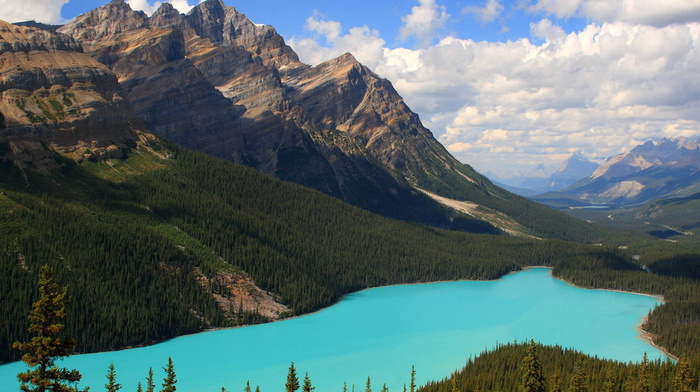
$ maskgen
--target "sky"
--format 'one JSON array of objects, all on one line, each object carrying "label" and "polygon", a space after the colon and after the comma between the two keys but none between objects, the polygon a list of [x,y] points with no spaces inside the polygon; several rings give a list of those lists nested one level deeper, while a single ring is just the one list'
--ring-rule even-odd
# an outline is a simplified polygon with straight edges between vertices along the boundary
[{"label": "sky", "polygon": [[[624,152],[645,141],[682,137],[700,139],[700,0],[362,0],[344,1],[300,0],[223,0],[256,23],[273,25],[305,63],[314,65],[349,52],[383,78],[389,79],[414,112],[456,158],[482,172],[505,178],[527,173],[541,163],[552,172],[574,151],[591,158],[605,158]],[[29,20],[60,24],[103,4],[108,0],[0,0],[0,19],[11,22]],[[147,0],[126,0],[132,7],[152,14],[160,3]],[[185,13],[198,0],[171,0],[177,9]]]}]

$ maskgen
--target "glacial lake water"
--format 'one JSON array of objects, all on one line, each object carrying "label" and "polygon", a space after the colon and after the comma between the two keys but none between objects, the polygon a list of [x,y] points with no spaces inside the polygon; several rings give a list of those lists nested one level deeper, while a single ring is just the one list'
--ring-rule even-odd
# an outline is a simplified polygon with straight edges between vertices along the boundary
[{"label": "glacial lake water", "polygon": [[[336,305],[313,314],[263,325],[207,332],[178,338],[154,346],[111,352],[71,356],[59,364],[79,370],[84,375],[79,387],[89,386],[92,392],[103,391],[109,364],[114,363],[123,392],[135,392],[137,382],[144,384],[149,367],[153,367],[156,390],[160,389],[168,356],[172,357],[178,381],[177,390],[184,392],[219,392],[223,386],[230,392],[241,392],[249,379],[253,389],[259,385],[262,392],[283,391],[289,364],[294,361],[301,381],[306,371],[318,392],[341,392],[344,383],[358,391],[364,390],[367,378],[371,377],[373,389],[379,390],[385,382],[391,391],[401,391],[409,383],[411,366],[415,366],[417,385],[446,377],[453,371],[464,366],[466,360],[501,343],[535,340],[547,344],[574,348],[589,354],[622,361],[640,361],[646,351],[650,359],[667,358],[664,354],[641,338],[638,327],[645,315],[661,302],[656,298],[628,293],[581,289],[551,277],[551,270],[544,268],[531,268],[494,281],[467,281],[393,286],[370,289],[348,295]],[[16,373],[27,369],[23,362],[0,366],[0,391],[19,391]]]}]

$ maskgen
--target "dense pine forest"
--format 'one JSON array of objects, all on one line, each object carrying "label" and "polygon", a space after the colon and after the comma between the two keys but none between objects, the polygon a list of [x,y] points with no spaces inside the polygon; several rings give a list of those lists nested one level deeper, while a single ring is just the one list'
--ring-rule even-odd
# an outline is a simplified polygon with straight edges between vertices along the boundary
[{"label": "dense pine forest", "polygon": [[214,283],[217,272],[245,271],[258,286],[281,299],[291,310],[290,314],[301,314],[332,304],[343,295],[367,287],[399,283],[460,279],[493,279],[528,265],[553,266],[554,275],[581,286],[624,290],[663,295],[667,302],[652,312],[645,327],[655,340],[675,355],[693,358],[700,353],[700,257],[690,248],[646,241],[620,248],[631,238],[625,234],[614,236],[601,229],[599,245],[455,232],[383,218],[316,192],[274,179],[253,170],[155,141],[135,149],[126,161],[65,163],[59,172],[45,173],[5,162],[0,164],[0,308],[4,317],[0,324],[0,361],[18,360],[20,354],[9,347],[14,341],[27,341],[27,315],[36,296],[37,273],[43,263],[52,266],[59,281],[69,285],[72,298],[65,332],[78,341],[77,351],[86,352],[142,345],[207,328],[263,321],[260,316],[235,314],[236,309],[222,309],[211,295],[223,289]]},{"label": "dense pine forest", "polygon": [[684,392],[697,391],[700,362],[683,360],[676,364],[670,361],[649,361],[645,358],[638,363],[625,363],[587,356],[573,350],[536,344],[510,343],[468,360],[465,367],[443,380],[429,383],[417,390],[423,392],[488,391],[559,392],[563,391],[580,392],[647,392],[652,391]]}]

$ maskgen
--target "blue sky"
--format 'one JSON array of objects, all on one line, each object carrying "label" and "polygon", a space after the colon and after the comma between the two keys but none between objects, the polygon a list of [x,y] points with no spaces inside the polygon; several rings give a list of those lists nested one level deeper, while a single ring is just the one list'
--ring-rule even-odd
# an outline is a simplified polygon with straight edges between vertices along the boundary
[{"label": "blue sky", "polygon": [[[527,173],[541,163],[552,172],[574,151],[591,158],[605,158],[624,152],[645,141],[665,138],[700,139],[700,0],[463,0],[355,0],[347,3],[316,0],[224,0],[226,5],[235,7],[256,23],[273,25],[306,64],[314,65],[349,52],[382,77],[388,78],[423,122],[455,157],[480,171],[506,177]],[[0,19],[11,22],[33,19],[49,23],[64,23],[78,14],[105,4],[107,0],[0,0]],[[126,0],[133,8],[152,13],[159,4],[148,0]],[[181,12],[194,5],[194,1],[171,0]]]}]

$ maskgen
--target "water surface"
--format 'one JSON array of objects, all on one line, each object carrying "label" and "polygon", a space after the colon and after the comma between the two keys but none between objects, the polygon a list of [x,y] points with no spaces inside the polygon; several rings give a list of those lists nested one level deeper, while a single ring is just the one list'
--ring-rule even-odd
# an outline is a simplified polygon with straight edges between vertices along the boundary
[{"label": "water surface", "polygon": [[[208,332],[182,337],[149,347],[112,352],[73,356],[62,362],[64,366],[77,369],[84,375],[80,387],[90,386],[92,391],[104,390],[108,365],[113,362],[124,392],[135,392],[137,381],[144,383],[149,367],[153,367],[158,391],[164,375],[162,368],[172,356],[178,380],[178,392],[219,392],[223,386],[230,392],[241,392],[247,380],[264,392],[283,391],[288,367],[294,361],[301,380],[306,371],[319,392],[341,392],[344,383],[358,391],[364,390],[368,375],[377,391],[385,382],[392,391],[400,392],[409,381],[411,366],[415,366],[417,384],[443,378],[464,365],[467,359],[500,343],[535,340],[547,344],[574,348],[589,354],[622,361],[640,361],[646,351],[650,359],[665,358],[664,354],[641,338],[638,326],[644,316],[661,301],[652,297],[618,292],[581,289],[551,277],[550,269],[533,268],[493,281],[469,281],[393,286],[370,289],[349,295],[336,305],[314,314],[264,325]],[[17,373],[27,368],[22,362],[0,366],[0,391],[18,391]]]}]

